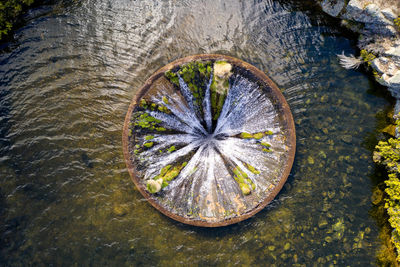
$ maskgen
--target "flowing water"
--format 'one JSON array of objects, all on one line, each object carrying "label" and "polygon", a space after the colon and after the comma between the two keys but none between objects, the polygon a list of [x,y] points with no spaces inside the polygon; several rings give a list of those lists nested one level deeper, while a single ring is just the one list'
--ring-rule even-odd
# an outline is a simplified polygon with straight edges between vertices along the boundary
[{"label": "flowing water", "polygon": [[[358,72],[344,70],[339,66],[336,54],[354,52],[349,39],[338,31],[336,25],[315,11],[315,6],[301,1],[174,1],[83,0],[60,3],[41,16],[33,18],[16,33],[16,43],[11,50],[0,55],[0,201],[1,265],[12,266],[46,265],[69,266],[74,264],[122,266],[143,265],[258,265],[275,266],[324,264],[351,265],[373,265],[380,243],[376,223],[369,214],[373,171],[370,148],[376,134],[376,115],[389,105],[366,76]],[[166,217],[150,206],[133,186],[123,160],[121,136],[124,117],[132,98],[147,78],[160,67],[177,58],[197,53],[221,53],[242,59],[265,71],[280,87],[290,106],[296,123],[297,151],[293,169],[284,189],[268,207],[252,218],[235,225],[217,229],[203,229],[180,224]]]}]

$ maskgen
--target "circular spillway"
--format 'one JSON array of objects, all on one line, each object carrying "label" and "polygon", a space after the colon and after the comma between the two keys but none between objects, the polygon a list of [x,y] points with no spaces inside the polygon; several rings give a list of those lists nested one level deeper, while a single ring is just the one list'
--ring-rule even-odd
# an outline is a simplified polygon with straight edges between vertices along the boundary
[{"label": "circular spillway", "polygon": [[260,70],[246,62],[224,55],[208,54],[191,56],[180,59],[166,65],[151,76],[133,99],[126,116],[123,132],[123,146],[125,159],[130,174],[134,183],[143,196],[157,209],[164,214],[176,220],[187,224],[210,227],[223,226],[238,222],[253,216],[271,202],[281,189],[289,174],[293,163],[295,152],[295,128],[289,106],[276,85]]}]

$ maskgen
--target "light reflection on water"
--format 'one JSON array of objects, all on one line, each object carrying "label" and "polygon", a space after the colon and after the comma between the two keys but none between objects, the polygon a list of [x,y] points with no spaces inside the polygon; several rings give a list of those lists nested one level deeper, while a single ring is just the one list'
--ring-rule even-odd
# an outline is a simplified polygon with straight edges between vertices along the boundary
[{"label": "light reflection on water", "polygon": [[[349,40],[340,35],[315,13],[310,21],[307,10],[315,7],[296,3],[283,5],[275,1],[240,2],[212,1],[129,1],[87,0],[71,4],[46,16],[35,19],[17,33],[17,44],[11,52],[0,55],[0,177],[1,261],[6,265],[52,264],[59,265],[83,264],[112,265],[211,265],[258,264],[262,265],[317,264],[333,263],[350,265],[373,264],[379,244],[377,228],[373,219],[369,217],[371,189],[371,153],[365,147],[366,138],[375,130],[375,114],[385,108],[387,100],[366,91],[375,90],[363,74],[340,69],[335,54],[352,51]],[[290,105],[295,119],[298,142],[294,167],[285,188],[271,205],[251,219],[236,225],[219,229],[201,229],[179,224],[165,217],[151,207],[134,188],[124,165],[121,144],[121,133],[125,113],[135,92],[155,70],[174,59],[197,53],[221,53],[240,58],[265,71],[281,88]]]}]

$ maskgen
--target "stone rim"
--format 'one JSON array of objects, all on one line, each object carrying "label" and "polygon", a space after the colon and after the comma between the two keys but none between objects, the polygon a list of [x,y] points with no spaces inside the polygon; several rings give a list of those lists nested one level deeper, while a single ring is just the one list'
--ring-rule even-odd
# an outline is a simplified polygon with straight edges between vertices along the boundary
[{"label": "stone rim", "polygon": [[[195,226],[208,227],[219,227],[237,223],[251,217],[266,207],[277,195],[281,190],[287,179],[290,173],[294,160],[296,148],[296,140],[294,120],[288,104],[286,100],[275,83],[263,72],[254,66],[248,63],[236,58],[224,55],[216,54],[199,54],[181,58],[169,63],[152,74],[134,96],[131,102],[126,115],[123,128],[122,137],[123,152],[126,165],[132,180],[138,190],[152,206],[165,215],[179,222]],[[251,72],[255,77],[263,82],[271,88],[271,95],[275,97],[282,112],[282,123],[287,131],[287,142],[289,149],[287,153],[287,159],[286,166],[280,178],[278,183],[267,197],[250,211],[236,217],[227,219],[221,221],[211,222],[189,219],[171,212],[167,210],[156,202],[154,197],[147,191],[134,172],[134,164],[129,151],[129,124],[132,113],[139,100],[147,93],[153,83],[167,71],[187,63],[199,60],[223,60],[238,66]]]}]

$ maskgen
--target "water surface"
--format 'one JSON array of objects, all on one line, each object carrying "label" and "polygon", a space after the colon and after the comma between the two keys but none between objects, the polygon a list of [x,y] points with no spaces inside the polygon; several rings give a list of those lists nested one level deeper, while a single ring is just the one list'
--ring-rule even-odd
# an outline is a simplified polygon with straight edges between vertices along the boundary
[{"label": "water surface", "polygon": [[[255,265],[282,266],[294,264],[372,265],[375,261],[375,254],[380,245],[376,223],[368,214],[370,209],[372,161],[366,143],[375,132],[376,122],[375,115],[389,104],[375,93],[376,89],[362,73],[341,69],[335,54],[354,52],[349,39],[338,31],[336,25],[324,19],[313,6],[305,3],[269,1],[173,1],[84,0],[63,6],[57,5],[51,13],[34,19],[16,33],[16,43],[11,51],[0,55],[0,181],[1,265],[104,265],[119,266],[146,265]],[[202,229],[180,224],[162,215],[148,204],[133,186],[123,161],[121,138],[124,117],[132,98],[143,83],[153,72],[174,59],[197,53],[220,53],[240,58],[265,71],[280,87],[290,106],[296,123],[297,139],[297,153],[292,172],[284,189],[268,207],[253,218],[232,226],[218,229]]]}]

